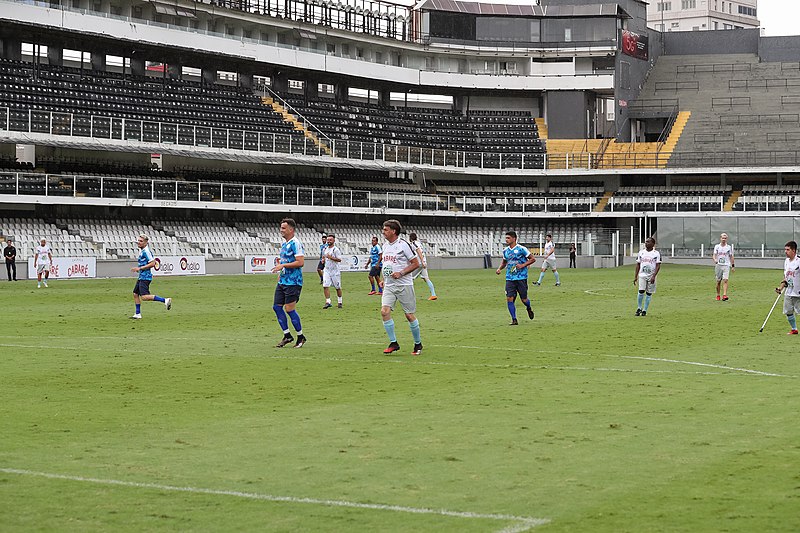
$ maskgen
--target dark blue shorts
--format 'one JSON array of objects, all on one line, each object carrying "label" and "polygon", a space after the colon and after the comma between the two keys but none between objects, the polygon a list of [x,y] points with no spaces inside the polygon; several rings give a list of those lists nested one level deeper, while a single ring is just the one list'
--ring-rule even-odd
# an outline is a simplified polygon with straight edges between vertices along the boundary
[{"label": "dark blue shorts", "polygon": [[137,282],[132,293],[142,296],[150,294],[149,287],[152,280],[137,280]]},{"label": "dark blue shorts", "polygon": [[274,297],[274,305],[283,305],[298,302],[299,300],[302,289],[302,285],[286,285],[278,284],[276,287]]},{"label": "dark blue shorts", "polygon": [[324,268],[324,262],[322,261],[320,261],[317,266],[317,270],[323,270]]},{"label": "dark blue shorts", "polygon": [[377,278],[380,277],[381,271],[381,267],[379,266],[372,266],[369,272],[369,276]]},{"label": "dark blue shorts", "polygon": [[506,296],[512,298],[516,297],[518,295],[523,300],[528,300],[528,282],[526,278],[521,280],[506,280]]}]

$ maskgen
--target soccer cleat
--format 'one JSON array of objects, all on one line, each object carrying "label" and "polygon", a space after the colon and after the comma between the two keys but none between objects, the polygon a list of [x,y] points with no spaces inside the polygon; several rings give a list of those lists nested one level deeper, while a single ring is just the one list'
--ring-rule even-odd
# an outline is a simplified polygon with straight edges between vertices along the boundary
[{"label": "soccer cleat", "polygon": [[542,284],[537,281],[532,283],[534,284],[533,285],[539,286]]},{"label": "soccer cleat", "polygon": [[429,301],[433,301],[438,300],[438,297],[434,295],[433,295],[428,298]]},{"label": "soccer cleat", "polygon": [[643,310],[641,313],[642,318],[643,317],[646,316],[647,312],[648,311]]},{"label": "soccer cleat", "polygon": [[512,322],[508,325],[513,326],[519,325],[518,324],[518,320],[516,319],[512,319]]},{"label": "soccer cleat", "polygon": [[557,287],[558,287],[562,284],[559,282],[554,285]]},{"label": "soccer cleat", "polygon": [[798,334],[798,330],[797,329],[793,329],[789,331],[791,332],[786,333],[788,334],[786,335],[796,335]]},{"label": "soccer cleat", "polygon": [[332,307],[332,304],[330,303],[326,303],[323,307],[322,309],[327,309]]},{"label": "soccer cleat", "polygon": [[166,298],[164,303],[167,311],[171,310],[172,303],[172,299],[170,298]]},{"label": "soccer cleat", "polygon": [[37,289],[41,288],[41,283],[38,283],[37,285]]},{"label": "soccer cleat", "polygon": [[294,348],[299,348],[303,347],[306,342],[307,338],[303,335],[298,335],[297,341],[295,344]]},{"label": "soccer cleat", "polygon": [[729,299],[727,295],[725,295],[722,297],[722,301],[728,301]]},{"label": "soccer cleat", "polygon": [[142,315],[138,313],[136,313],[129,318],[134,319],[142,319]]},{"label": "soccer cleat", "polygon": [[389,346],[382,352],[387,355],[400,350],[400,345],[396,342],[390,342]]},{"label": "soccer cleat", "polygon": [[716,297],[716,301],[720,301],[721,299],[721,298],[718,294]]},{"label": "soccer cleat", "polygon": [[529,317],[530,321],[534,319],[534,312],[532,308],[527,308],[527,313]]},{"label": "soccer cleat", "polygon": [[47,281],[42,282],[44,283],[44,287],[47,288],[48,288],[48,286]]},{"label": "soccer cleat", "polygon": [[424,346],[420,343],[415,343],[414,348],[411,354],[412,355],[416,356],[421,355],[423,347]]},{"label": "soccer cleat", "polygon": [[641,309],[637,309],[635,315],[636,317],[637,315],[637,317],[642,315],[642,311]]},{"label": "soccer cleat", "polygon": [[285,334],[283,338],[275,347],[277,348],[281,348],[293,342],[294,338],[289,334]]},{"label": "soccer cleat", "polygon": [[374,290],[373,290],[369,292],[368,295],[374,295],[379,294]]},{"label": "soccer cleat", "polygon": [[342,303],[338,303],[337,306],[337,308],[341,309],[342,307],[343,309],[343,305]]}]

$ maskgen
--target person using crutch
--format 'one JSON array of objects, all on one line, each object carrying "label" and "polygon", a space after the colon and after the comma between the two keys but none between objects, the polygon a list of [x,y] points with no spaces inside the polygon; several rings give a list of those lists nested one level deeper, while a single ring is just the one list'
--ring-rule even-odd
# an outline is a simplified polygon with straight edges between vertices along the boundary
[{"label": "person using crutch", "polygon": [[787,318],[791,329],[788,334],[797,336],[798,332],[795,314],[800,313],[800,259],[797,255],[797,243],[794,241],[790,241],[785,244],[785,253],[786,257],[784,265],[784,278],[775,290],[779,294],[785,289],[783,311]]}]

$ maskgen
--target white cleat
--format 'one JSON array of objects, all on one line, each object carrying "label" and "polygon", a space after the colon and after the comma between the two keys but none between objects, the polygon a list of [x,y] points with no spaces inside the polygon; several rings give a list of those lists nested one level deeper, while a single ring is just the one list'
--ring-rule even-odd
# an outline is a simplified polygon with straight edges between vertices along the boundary
[{"label": "white cleat", "polygon": [[170,298],[166,298],[164,303],[167,310],[170,310],[172,305],[172,299]]},{"label": "white cleat", "polygon": [[48,286],[47,282],[44,282],[44,287],[47,288],[48,288]]},{"label": "white cleat", "polygon": [[41,288],[41,284],[39,284],[41,283],[37,284],[37,289],[40,289]]},{"label": "white cleat", "polygon": [[134,319],[142,319],[142,315],[138,313],[136,313],[129,318]]}]

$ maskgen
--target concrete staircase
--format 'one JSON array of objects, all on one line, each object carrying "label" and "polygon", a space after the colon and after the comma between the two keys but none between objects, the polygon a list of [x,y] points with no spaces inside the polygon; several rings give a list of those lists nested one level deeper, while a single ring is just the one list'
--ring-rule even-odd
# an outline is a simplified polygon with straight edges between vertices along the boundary
[{"label": "concrete staircase", "polygon": [[547,161],[547,169],[590,168],[591,161],[590,160],[599,150],[603,143],[603,139],[550,139],[546,141]]},{"label": "concrete staircase", "polygon": [[262,104],[269,106],[276,112],[280,114],[286,122],[291,123],[295,130],[300,131],[327,155],[332,156],[333,152],[331,148],[320,139],[318,135],[311,131],[280,103],[270,96],[262,96]]},{"label": "concrete staircase", "polygon": [[603,196],[598,202],[595,206],[593,210],[595,212],[604,212],[604,211],[613,195],[613,192],[609,191],[605,191]]},{"label": "concrete staircase", "polygon": [[547,140],[548,138],[548,128],[544,118],[535,118],[535,124],[536,124],[539,136],[540,139]]},{"label": "concrete staircase", "polygon": [[726,201],[723,207],[723,211],[729,212],[733,211],[733,207],[738,201],[742,194],[742,190],[736,190],[738,191],[733,191],[729,197]]}]

